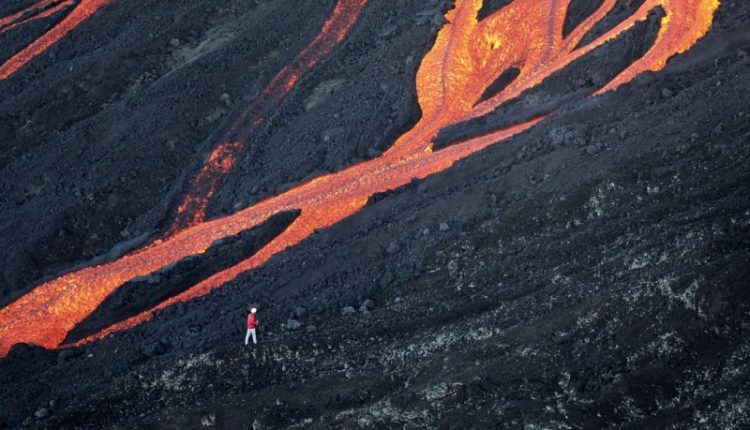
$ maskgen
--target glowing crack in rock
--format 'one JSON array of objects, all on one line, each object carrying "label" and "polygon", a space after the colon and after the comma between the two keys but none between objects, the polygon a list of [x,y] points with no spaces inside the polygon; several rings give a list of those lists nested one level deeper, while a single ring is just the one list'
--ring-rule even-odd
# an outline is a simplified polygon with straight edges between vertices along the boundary
[{"label": "glowing crack in rock", "polygon": [[[214,242],[258,225],[279,212],[296,209],[302,212],[284,231],[253,255],[234,266],[213,275],[153,308],[107,328],[79,342],[85,343],[150,320],[156,310],[204,295],[241,274],[264,263],[274,255],[301,242],[316,230],[331,226],[359,211],[373,194],[391,190],[447,169],[457,161],[530,128],[541,121],[540,117],[457,143],[434,152],[431,144],[442,128],[482,116],[540,83],[583,55],[617,37],[646,17],[650,11],[661,6],[665,13],[657,38],[647,53],[596,92],[611,90],[631,80],[639,73],[663,68],[668,58],[689,48],[708,31],[718,4],[717,0],[646,0],[635,12],[613,28],[584,46],[578,46],[583,37],[613,9],[616,0],[604,0],[599,8],[563,38],[562,28],[571,0],[516,0],[483,20],[476,20],[483,0],[459,0],[446,15],[448,23],[439,31],[434,45],[421,62],[416,78],[418,101],[424,115],[414,128],[403,135],[381,156],[311,180],[228,216],[198,223],[111,262],[75,271],[40,285],[0,311],[0,354],[5,354],[16,342],[31,342],[50,348],[59,347],[69,331],[96,309],[106,297],[125,282],[148,274],[188,256],[202,253]],[[517,77],[499,93],[482,102],[482,95],[495,79],[511,67],[519,69]]]},{"label": "glowing crack in rock", "polygon": [[[59,23],[33,42],[0,65],[0,80],[6,79],[29,62],[40,55],[90,17],[98,10],[112,1],[110,0],[80,0],[70,13]],[[41,0],[28,8],[4,18],[0,18],[0,34],[33,21],[50,16],[74,4],[72,0],[61,1],[49,0]]]}]

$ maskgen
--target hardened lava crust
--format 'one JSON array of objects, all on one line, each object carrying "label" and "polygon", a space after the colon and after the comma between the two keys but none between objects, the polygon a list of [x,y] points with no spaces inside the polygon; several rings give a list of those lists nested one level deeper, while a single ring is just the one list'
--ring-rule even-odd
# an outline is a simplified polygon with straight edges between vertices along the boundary
[{"label": "hardened lava crust", "polygon": [[[750,2],[726,0],[501,0],[194,0],[18,0],[0,3],[0,248],[0,428],[81,429],[280,429],[649,428],[742,429],[750,427],[750,101]],[[258,345],[243,345],[249,306],[258,307]],[[567,5],[566,14],[545,13],[544,5]]]}]

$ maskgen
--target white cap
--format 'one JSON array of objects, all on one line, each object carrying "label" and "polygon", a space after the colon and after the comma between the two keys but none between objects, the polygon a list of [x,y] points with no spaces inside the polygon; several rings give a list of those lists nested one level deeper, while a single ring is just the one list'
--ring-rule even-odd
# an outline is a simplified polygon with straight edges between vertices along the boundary
[{"label": "white cap", "polygon": [[251,312],[254,313],[256,313],[257,309],[255,308],[251,308]]}]

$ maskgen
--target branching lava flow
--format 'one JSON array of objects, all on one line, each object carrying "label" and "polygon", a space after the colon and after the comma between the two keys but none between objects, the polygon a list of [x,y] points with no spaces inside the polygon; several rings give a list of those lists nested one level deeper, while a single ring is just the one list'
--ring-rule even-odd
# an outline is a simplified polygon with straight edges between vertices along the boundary
[{"label": "branching lava flow", "polygon": [[[0,65],[0,80],[6,79],[32,60],[40,55],[91,16],[102,7],[111,2],[111,0],[80,0],[69,15],[38,39]],[[35,4],[17,13],[4,18],[0,18],[0,34],[36,20],[53,15],[74,4],[73,0],[40,0]]]},{"label": "branching lava flow", "polygon": [[[289,227],[254,255],[236,265],[218,273],[149,310],[112,326],[80,342],[84,343],[139,324],[151,318],[156,310],[204,295],[241,274],[262,264],[277,253],[301,242],[316,230],[331,226],[359,211],[373,194],[387,191],[447,169],[457,161],[530,128],[544,118],[540,117],[460,142],[434,152],[432,143],[439,132],[445,127],[483,116],[558,72],[567,65],[622,34],[660,6],[665,13],[657,38],[647,53],[597,91],[613,90],[643,72],[661,70],[669,58],[688,49],[709,30],[718,0],[646,0],[636,11],[610,30],[583,46],[578,46],[592,28],[612,11],[617,0],[604,0],[598,9],[564,37],[563,26],[571,0],[516,0],[484,19],[476,20],[483,0],[457,0],[454,8],[446,14],[447,24],[439,31],[435,44],[422,61],[416,77],[418,99],[423,115],[415,127],[404,134],[381,156],[314,179],[228,216],[204,221],[200,206],[187,205],[193,210],[184,229],[174,231],[172,235],[108,263],[75,271],[40,285],[0,311],[0,354],[6,354],[15,342],[31,342],[50,348],[59,347],[69,331],[90,314],[110,293],[129,280],[146,275],[188,256],[203,252],[214,242],[260,224],[276,213],[299,208],[301,214]],[[482,95],[498,76],[510,68],[519,69],[517,77],[499,93],[481,102]],[[218,172],[232,167],[222,152],[211,156]],[[289,78],[279,78],[286,82],[305,68],[291,66]],[[218,151],[236,151],[231,145]],[[253,113],[248,120],[262,118],[262,113],[257,116]]]}]

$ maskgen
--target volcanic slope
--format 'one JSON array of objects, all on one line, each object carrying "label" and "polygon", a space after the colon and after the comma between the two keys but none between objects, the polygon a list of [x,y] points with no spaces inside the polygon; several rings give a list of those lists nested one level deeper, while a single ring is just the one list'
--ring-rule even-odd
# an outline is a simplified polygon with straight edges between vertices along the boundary
[{"label": "volcanic slope", "polygon": [[[567,102],[547,121],[521,135],[459,163],[446,172],[371,200],[361,213],[309,239],[206,297],[159,312],[152,322],[81,348],[53,352],[20,345],[0,361],[1,417],[8,425],[46,428],[517,428],[529,424],[543,427],[601,428],[746,428],[748,399],[748,102],[750,40],[744,35],[750,6],[728,1],[718,10],[713,30],[690,51],[670,62],[662,73],[644,76],[614,93]],[[228,212],[323,166],[348,163],[384,147],[414,119],[413,74],[419,57],[429,48],[438,26],[424,17],[441,17],[444,5],[426,10],[423,2],[399,2],[398,15],[381,4],[367,8],[350,38],[293,92],[218,194],[213,213]],[[43,176],[78,171],[54,166],[56,151],[79,147],[112,152],[116,140],[101,142],[100,118],[117,133],[123,107],[146,115],[191,73],[164,71],[177,57],[169,55],[191,37],[166,33],[193,25],[196,39],[221,35],[241,3],[188,9],[152,2],[187,15],[171,29],[143,21],[143,27],[166,32],[141,55],[158,72],[102,108],[85,103],[49,115],[50,123],[66,115],[76,131],[56,130],[69,140],[54,142],[56,124],[47,124],[43,114],[7,157],[3,184],[23,196],[6,221],[69,226],[54,202],[67,202]],[[34,262],[3,267],[18,284],[71,263],[71,254],[55,247],[63,242],[86,249],[93,257],[119,240],[156,229],[168,210],[164,195],[148,190],[141,200],[126,193],[118,198],[127,204],[160,207],[136,220],[98,219],[35,253]],[[572,85],[592,89],[603,80],[599,69],[585,62],[521,99],[516,107],[529,109],[558,99]],[[192,161],[188,147],[171,177],[145,154],[128,154],[123,169],[138,169],[134,183],[120,182],[134,195],[140,180],[176,182]],[[33,66],[2,87],[20,107],[59,77]],[[238,65],[233,78],[203,77],[211,88],[194,97],[205,105],[221,104],[223,92],[240,101],[244,81]],[[257,349],[241,347],[245,305],[259,302],[263,331]],[[138,20],[136,7],[113,4],[80,34],[106,34],[108,20]],[[82,189],[82,208],[101,208],[96,169],[69,181]],[[633,35],[596,53],[599,57],[631,57],[650,35]],[[344,79],[324,104],[306,110],[304,102],[322,82]],[[44,230],[21,241],[8,227],[2,238],[24,250],[48,243]],[[256,15],[289,20],[287,2],[260,3]],[[301,330],[281,330],[296,306],[306,307]],[[376,302],[372,311],[341,317],[340,307]],[[316,157],[294,156],[291,160],[272,156],[301,146]],[[234,63],[221,47],[203,64]],[[328,11],[308,6],[318,28]],[[202,124],[192,142],[202,142],[212,125]],[[290,138],[307,130],[311,147]],[[338,147],[319,152],[321,141]],[[95,96],[76,91],[71,100]]]}]

